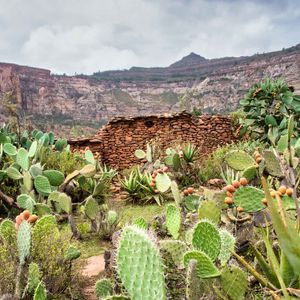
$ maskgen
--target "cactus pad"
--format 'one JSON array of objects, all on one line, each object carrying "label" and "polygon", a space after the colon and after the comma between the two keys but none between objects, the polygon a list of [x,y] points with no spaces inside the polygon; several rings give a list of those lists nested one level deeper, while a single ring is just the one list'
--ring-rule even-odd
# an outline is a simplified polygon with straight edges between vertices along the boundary
[{"label": "cactus pad", "polygon": [[221,210],[213,200],[205,200],[200,203],[198,210],[199,219],[207,219],[211,221],[215,224],[217,224],[220,222],[221,216]]},{"label": "cactus pad", "polygon": [[201,221],[195,226],[193,234],[192,244],[195,249],[200,250],[207,254],[213,262],[217,258],[220,252],[221,244],[221,240],[219,232],[216,227],[215,225],[208,221],[202,220],[204,221]]},{"label": "cactus pad", "polygon": [[283,174],[282,173],[281,169],[280,164],[273,151],[271,150],[264,150],[263,153],[263,157],[265,161],[265,169],[267,172],[269,174],[275,177],[282,177]]},{"label": "cactus pad", "polygon": [[40,175],[39,175],[35,178],[34,183],[34,185],[38,193],[44,196],[48,196],[51,192],[51,186],[49,181],[47,177]]},{"label": "cactus pad", "polygon": [[23,178],[23,175],[15,168],[11,166],[12,167],[8,167],[6,170],[8,177],[14,180],[18,180]]},{"label": "cactus pad", "polygon": [[188,249],[187,245],[183,242],[179,240],[161,240],[159,246],[160,244],[160,248],[164,250],[170,254],[174,262],[179,268],[183,268],[183,261],[184,255],[187,251]]},{"label": "cactus pad", "polygon": [[182,201],[182,197],[181,195],[177,184],[176,181],[172,181],[171,184],[171,189],[173,197],[177,206],[181,206],[180,205]]},{"label": "cactus pad", "polygon": [[55,170],[45,170],[43,173],[44,176],[48,178],[49,181],[52,186],[59,186],[63,183],[65,178],[64,179],[64,174],[62,172]]},{"label": "cactus pad", "polygon": [[177,239],[179,235],[179,233],[181,222],[181,213],[179,209],[175,205],[171,204],[167,206],[166,213],[166,226],[168,231],[172,236],[175,239]]},{"label": "cactus pad", "polygon": [[124,286],[133,300],[166,300],[166,295],[165,280],[163,270],[163,264],[158,250],[153,242],[144,230],[142,230],[135,226],[128,226],[124,228],[120,237],[116,257],[116,265],[118,274]]},{"label": "cactus pad", "polygon": [[17,164],[18,164],[23,170],[28,171],[29,167],[29,159],[27,150],[23,148],[20,148],[18,151],[16,159]]},{"label": "cactus pad", "polygon": [[158,173],[156,177],[156,186],[159,191],[163,193],[167,191],[170,187],[171,185],[171,181],[169,177],[166,173]]},{"label": "cactus pad", "polygon": [[114,296],[110,296],[103,299],[104,300],[130,300],[130,298],[126,296],[122,295],[112,295]]},{"label": "cactus pad", "polygon": [[118,218],[117,212],[113,210],[109,210],[107,214],[107,220],[110,225],[114,225],[117,222]]},{"label": "cactus pad", "polygon": [[29,210],[30,214],[32,214],[36,203],[34,199],[32,199],[29,195],[25,194],[22,194],[17,197],[17,202],[18,204],[21,208]]},{"label": "cactus pad", "polygon": [[142,159],[146,158],[146,154],[143,150],[137,149],[134,154],[135,154],[135,155],[138,159]]},{"label": "cactus pad", "polygon": [[230,258],[231,256],[231,251],[234,251],[235,243],[235,239],[233,235],[226,230],[220,230],[219,232],[221,239],[221,248],[220,250],[219,257],[218,257],[220,261],[222,266],[224,266]]},{"label": "cactus pad", "polygon": [[245,212],[246,212],[250,213],[259,211],[265,208],[264,203],[263,205],[262,200],[265,196],[263,191],[254,187],[250,186],[244,186],[239,188],[235,191],[233,195],[234,203],[235,205],[243,208]]},{"label": "cactus pad", "polygon": [[41,217],[45,215],[47,215],[51,214],[51,209],[47,204],[41,203],[37,203],[35,206],[35,211],[38,216]]},{"label": "cactus pad", "polygon": [[97,202],[94,198],[90,196],[87,200],[84,207],[84,212],[87,217],[92,220],[94,220],[99,212],[100,211],[100,207]]},{"label": "cactus pad", "polygon": [[27,285],[28,287],[28,291],[32,296],[40,282],[42,275],[39,268],[38,264],[37,264],[33,262],[29,264],[28,275]]},{"label": "cactus pad", "polygon": [[22,265],[25,263],[25,259],[29,256],[31,247],[31,228],[28,222],[24,220],[23,220],[20,225],[17,234],[17,241],[19,257],[20,264]]},{"label": "cactus pad", "polygon": [[0,237],[6,241],[6,242],[10,243],[14,241],[16,237],[16,233],[15,226],[14,222],[8,219],[6,219],[2,221],[0,225]]},{"label": "cactus pad", "polygon": [[90,164],[95,164],[95,159],[93,153],[89,150],[88,149],[85,153],[85,160]]},{"label": "cactus pad", "polygon": [[248,282],[246,274],[238,267],[232,265],[231,268],[227,267],[222,270],[221,279],[221,284],[222,288],[226,294],[227,295],[233,300],[244,300]]},{"label": "cactus pad", "polygon": [[37,141],[33,141],[31,145],[30,146],[28,153],[28,157],[32,158],[33,157],[35,156],[37,149]]},{"label": "cactus pad", "polygon": [[113,291],[113,284],[111,280],[106,278],[105,278],[98,280],[95,285],[95,291],[97,298],[103,299],[104,297],[111,296]]},{"label": "cactus pad", "polygon": [[65,260],[70,261],[74,260],[80,257],[81,256],[81,252],[75,247],[76,246],[70,245],[65,255]]},{"label": "cactus pad", "polygon": [[196,273],[199,278],[211,278],[220,276],[220,273],[210,258],[204,252],[200,251],[188,251],[184,256],[184,263],[186,267],[191,260],[196,260],[197,262],[196,269]]},{"label": "cactus pad", "polygon": [[232,150],[234,151],[230,151],[225,157],[225,161],[228,165],[228,166],[237,171],[242,171],[250,167],[255,165],[255,162],[253,158],[245,152],[241,150]]},{"label": "cactus pad", "polygon": [[13,156],[17,155],[17,150],[15,146],[10,143],[5,143],[3,146],[3,152],[9,155],[9,156]]},{"label": "cactus pad", "polygon": [[138,218],[132,223],[142,229],[147,230],[148,226],[148,225],[145,219],[141,217],[139,218]]},{"label": "cactus pad", "polygon": [[242,176],[242,177],[246,178],[249,182],[250,181],[256,177],[257,175],[257,168],[254,166],[252,166],[247,168],[243,171]]},{"label": "cactus pad", "polygon": [[38,284],[38,285],[35,291],[34,295],[33,300],[47,300],[47,294],[46,289],[42,281]]}]

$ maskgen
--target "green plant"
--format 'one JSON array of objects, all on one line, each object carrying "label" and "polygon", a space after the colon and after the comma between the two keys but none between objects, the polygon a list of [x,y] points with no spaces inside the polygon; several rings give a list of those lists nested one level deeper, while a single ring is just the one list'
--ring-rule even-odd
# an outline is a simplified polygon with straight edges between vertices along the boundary
[{"label": "green plant", "polygon": [[177,239],[179,235],[179,233],[181,222],[181,213],[179,209],[179,208],[174,205],[171,204],[167,206],[166,213],[166,226],[168,231],[172,236],[175,239]]},{"label": "green plant", "polygon": [[103,299],[104,297],[111,296],[113,291],[113,284],[111,280],[106,278],[105,278],[98,280],[95,285],[95,289],[96,295],[98,298],[99,299]]}]

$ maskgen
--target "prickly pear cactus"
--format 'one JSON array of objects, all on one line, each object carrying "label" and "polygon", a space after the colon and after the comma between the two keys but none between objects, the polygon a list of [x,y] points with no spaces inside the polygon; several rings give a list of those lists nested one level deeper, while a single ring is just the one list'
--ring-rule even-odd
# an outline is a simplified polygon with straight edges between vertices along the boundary
[{"label": "prickly pear cactus", "polygon": [[142,229],[147,230],[148,226],[148,225],[145,219],[141,217],[139,218],[137,218],[133,223],[133,224]]},{"label": "prickly pear cactus", "polygon": [[74,260],[80,257],[81,253],[74,245],[70,245],[65,255],[65,260],[70,261]]},{"label": "prickly pear cactus", "polygon": [[229,232],[226,230],[219,230],[219,232],[221,239],[221,247],[219,255],[219,257],[218,257],[221,263],[221,266],[225,266],[225,265],[230,258],[231,256],[231,251],[234,251],[235,243],[235,239],[233,235]]},{"label": "prickly pear cactus", "polygon": [[145,231],[135,226],[128,226],[124,228],[119,240],[116,256],[116,264],[117,272],[124,286],[133,300],[166,300],[166,295],[165,280],[163,271],[164,267],[158,250],[155,244],[149,237]]},{"label": "prickly pear cactus", "polygon": [[257,168],[254,166],[252,166],[247,168],[243,171],[242,176],[242,177],[246,178],[249,182],[250,181],[256,177],[257,175]]},{"label": "prickly pear cactus", "polygon": [[234,192],[233,197],[234,203],[235,205],[243,208],[245,212],[246,212],[250,213],[259,211],[265,208],[265,206],[262,202],[262,200],[265,196],[263,191],[257,188],[250,186],[244,186],[239,188]]},{"label": "prickly pear cactus", "polygon": [[139,159],[143,159],[146,158],[146,154],[143,150],[139,149],[138,149],[134,152],[135,156]]},{"label": "prickly pear cactus", "polygon": [[84,207],[84,212],[87,217],[92,220],[94,220],[99,212],[100,211],[100,207],[96,200],[91,196],[89,196]]},{"label": "prickly pear cactus", "polygon": [[34,295],[33,300],[47,300],[47,292],[43,282],[41,281],[38,285],[35,291]]},{"label": "prickly pear cactus", "polygon": [[21,208],[29,210],[30,214],[32,214],[35,206],[36,204],[35,200],[33,198],[26,194],[22,194],[17,197],[17,202],[18,204]]},{"label": "prickly pear cactus", "polygon": [[214,223],[214,224],[218,224],[220,222],[221,216],[221,208],[217,205],[215,201],[211,200],[205,200],[200,203],[198,210],[199,219],[207,219]]},{"label": "prickly pear cactus", "polygon": [[222,270],[221,276],[220,280],[223,291],[224,290],[225,294],[229,296],[231,300],[244,300],[248,282],[247,277],[244,271],[238,267],[233,265],[231,267],[227,267]]},{"label": "prickly pear cactus", "polygon": [[181,222],[181,213],[179,209],[175,205],[171,204],[167,206],[166,213],[166,226],[168,231],[172,236],[175,239],[177,239],[179,235],[179,233]]},{"label": "prickly pear cactus", "polygon": [[176,181],[172,181],[171,184],[171,189],[173,197],[177,206],[181,206],[180,205],[182,201],[182,197],[181,195],[177,184]]},{"label": "prickly pear cactus", "polygon": [[186,267],[187,267],[191,259],[192,260],[196,260],[197,262],[196,269],[196,273],[199,278],[211,278],[220,276],[220,272],[219,271],[216,267],[213,262],[208,255],[201,251],[197,251],[195,250],[193,251],[189,251],[185,253],[184,258],[184,263]]},{"label": "prickly pear cactus", "polygon": [[241,150],[232,150],[234,151],[230,151],[225,157],[225,161],[228,165],[228,166],[237,171],[242,171],[250,167],[255,165],[255,160],[249,155],[245,152]]},{"label": "prickly pear cactus", "polygon": [[32,295],[33,295],[35,291],[41,280],[42,275],[39,268],[38,264],[37,264],[33,262],[29,264],[28,275],[27,285],[29,294]]},{"label": "prickly pear cactus", "polygon": [[13,145],[10,143],[5,143],[3,146],[3,152],[9,155],[9,156],[13,156],[17,155],[17,148]]},{"label": "prickly pear cactus", "polygon": [[38,193],[44,196],[48,196],[51,192],[51,186],[49,181],[48,178],[42,175],[38,175],[35,179],[34,181],[34,185]]},{"label": "prickly pear cactus", "polygon": [[101,298],[101,299],[105,297],[111,296],[113,292],[113,284],[111,280],[106,278],[104,278],[99,280],[98,280],[95,285],[95,291],[97,298]]},{"label": "prickly pear cactus", "polygon": [[183,260],[184,256],[188,249],[187,245],[183,242],[179,240],[161,240],[159,244],[161,249],[162,249],[169,253],[171,256],[174,262],[179,268],[183,268],[184,266]]},{"label": "prickly pear cactus", "polygon": [[14,242],[16,238],[16,234],[15,225],[11,220],[7,219],[6,219],[2,221],[0,225],[0,238],[1,238],[6,242],[10,244]]},{"label": "prickly pear cactus", "polygon": [[59,186],[63,183],[65,178],[63,173],[59,171],[55,170],[45,170],[44,172],[43,170],[43,175],[47,178],[52,186]]},{"label": "prickly pear cactus", "polygon": [[113,210],[109,210],[107,214],[107,220],[110,225],[114,225],[117,222],[118,218],[117,212]]},{"label": "prickly pear cactus", "polygon": [[193,234],[192,243],[193,247],[198,250],[203,251],[213,262],[217,258],[220,252],[221,246],[221,240],[219,232],[215,225],[209,221],[202,220],[204,221],[201,221],[195,226]]},{"label": "prickly pear cactus", "polygon": [[27,150],[23,148],[20,148],[18,151],[16,159],[17,164],[25,171],[28,171],[29,167],[29,159]]},{"label": "prickly pear cactus", "polygon": [[112,295],[114,296],[110,296],[103,299],[104,300],[130,300],[130,298],[126,296],[122,295]]},{"label": "prickly pear cactus", "polygon": [[20,264],[22,265],[24,264],[27,257],[29,256],[31,247],[31,229],[30,225],[27,221],[23,220],[20,225],[18,229],[17,236],[17,242],[19,257]]},{"label": "prickly pear cactus", "polygon": [[282,177],[283,174],[282,173],[281,169],[280,164],[273,151],[271,150],[264,150],[263,152],[263,156],[265,163],[265,169],[267,172],[269,174],[275,177]]},{"label": "prickly pear cactus", "polygon": [[158,173],[155,179],[156,179],[156,186],[159,191],[163,193],[167,191],[170,188],[171,184],[171,180],[167,174],[165,173]]}]

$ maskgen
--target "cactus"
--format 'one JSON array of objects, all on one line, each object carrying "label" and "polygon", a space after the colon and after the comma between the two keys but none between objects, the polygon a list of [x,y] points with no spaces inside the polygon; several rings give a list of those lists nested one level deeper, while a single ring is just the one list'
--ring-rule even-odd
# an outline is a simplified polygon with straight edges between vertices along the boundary
[{"label": "cactus", "polygon": [[91,220],[94,220],[99,212],[100,211],[100,207],[95,199],[91,196],[89,196],[85,204],[84,208],[84,212],[87,217]]},{"label": "cactus", "polygon": [[214,223],[214,224],[218,224],[220,222],[221,216],[221,208],[217,206],[217,204],[212,200],[205,200],[200,203],[198,210],[199,219],[207,219]]},{"label": "cactus", "polygon": [[70,245],[65,255],[65,260],[70,261],[74,260],[80,257],[81,253],[74,245]]},{"label": "cactus", "polygon": [[246,178],[249,182],[250,181],[256,177],[257,175],[257,168],[254,166],[252,166],[247,168],[243,171],[242,176],[242,177]]},{"label": "cactus", "polygon": [[159,191],[163,193],[167,191],[170,187],[171,185],[171,181],[169,177],[166,173],[158,173],[156,177],[156,186]]},{"label": "cactus", "polygon": [[29,224],[27,221],[23,220],[20,225],[18,229],[17,236],[17,242],[19,257],[20,265],[24,265],[26,258],[29,256],[31,247],[31,229]]},{"label": "cactus", "polygon": [[135,226],[126,226],[123,230],[119,240],[116,258],[116,262],[117,272],[124,286],[133,300],[166,300],[166,292],[164,275],[163,270],[163,264],[158,250],[155,244],[149,237],[145,231]]},{"label": "cactus", "polygon": [[228,165],[231,168],[237,171],[242,171],[246,169],[255,165],[255,160],[249,155],[245,152],[241,150],[232,150],[234,151],[230,151],[225,157],[225,161]]},{"label": "cactus", "polygon": [[68,145],[67,140],[63,139],[58,139],[55,144],[55,148],[57,151],[61,151]]},{"label": "cactus", "polygon": [[114,296],[110,296],[103,299],[104,300],[130,300],[130,298],[126,296],[122,295],[112,295]]},{"label": "cactus", "polygon": [[221,240],[219,232],[215,225],[209,221],[202,220],[204,221],[201,221],[195,226],[193,234],[192,243],[193,247],[198,250],[203,251],[213,262],[217,258],[220,252],[221,244]]},{"label": "cactus", "polygon": [[36,204],[35,200],[30,197],[30,196],[26,194],[22,194],[17,197],[17,202],[18,204],[21,208],[29,210],[30,214],[32,214],[35,206]]},{"label": "cactus", "polygon": [[36,189],[38,193],[44,196],[48,196],[51,192],[51,186],[49,181],[47,177],[40,175],[39,175],[35,177],[34,182],[35,189]]},{"label": "cactus", "polygon": [[84,155],[85,160],[90,164],[95,164],[95,159],[93,153],[89,150],[87,150]]},{"label": "cactus", "polygon": [[16,159],[17,164],[18,164],[23,170],[28,171],[29,167],[29,159],[27,150],[23,148],[20,148],[18,151]]},{"label": "cactus", "polygon": [[33,300],[47,300],[47,294],[46,289],[42,281],[40,281],[40,282],[36,288],[34,295]]},{"label": "cactus", "polygon": [[265,169],[267,172],[269,174],[275,177],[282,177],[283,175],[281,169],[280,164],[277,158],[272,150],[264,150],[263,152],[263,156],[265,163]]},{"label": "cactus", "polygon": [[38,264],[37,264],[33,262],[29,264],[28,274],[27,287],[29,294],[33,295],[36,289],[40,282],[42,275],[39,268]]},{"label": "cactus", "polygon": [[233,195],[234,204],[237,206],[241,207],[245,210],[243,211],[250,213],[259,211],[266,207],[264,205],[261,200],[265,197],[263,191],[254,187],[250,186],[242,186],[235,191]]},{"label": "cactus", "polygon": [[12,167],[8,167],[6,170],[7,176],[12,179],[14,180],[18,180],[23,178],[23,175],[15,168],[11,166]]},{"label": "cactus", "polygon": [[51,214],[51,209],[47,204],[41,203],[37,203],[35,206],[35,211],[38,216],[41,217],[45,215],[47,215]]},{"label": "cactus", "polygon": [[64,212],[70,215],[72,212],[72,202],[71,197],[64,193],[63,193],[55,191],[49,195],[48,200],[49,202],[53,202],[56,210],[59,213]]},{"label": "cactus", "polygon": [[230,258],[231,256],[231,252],[234,251],[235,243],[235,239],[233,235],[226,230],[220,230],[219,232],[221,239],[221,247],[219,255],[219,257],[218,257],[221,263],[221,266],[225,266],[225,265]]},{"label": "cactus", "polygon": [[183,242],[179,240],[161,240],[159,244],[161,249],[165,250],[167,252],[171,255],[172,259],[177,266],[179,268],[183,268],[184,264],[183,263],[184,254],[186,253],[188,249],[187,245]]},{"label": "cactus", "polygon": [[133,224],[142,229],[147,230],[148,226],[148,225],[145,219],[141,217],[139,218],[137,218],[133,223]]},{"label": "cactus", "polygon": [[28,157],[31,158],[33,158],[35,156],[37,149],[37,141],[33,141],[31,145],[30,146],[28,153]]},{"label": "cactus", "polygon": [[184,202],[185,206],[189,211],[193,211],[197,209],[198,208],[200,203],[202,199],[202,197],[195,195],[189,195],[185,197],[184,198]]},{"label": "cactus", "polygon": [[38,245],[38,244],[43,242],[43,238],[49,234],[59,234],[59,232],[55,217],[51,215],[46,215],[39,219],[38,220],[35,224],[32,231],[32,235],[33,245]]},{"label": "cactus", "polygon": [[216,267],[213,262],[207,254],[201,251],[197,251],[193,250],[195,251],[189,251],[185,253],[184,258],[184,265],[187,267],[191,259],[192,260],[196,260],[197,262],[196,269],[196,273],[199,278],[211,278],[220,276],[220,272],[219,271]]},{"label": "cactus", "polygon": [[29,170],[30,173],[33,178],[35,178],[39,175],[42,175],[43,171],[43,168],[40,163],[38,163],[31,165],[31,166]]},{"label": "cactus", "polygon": [[168,231],[172,236],[175,239],[177,239],[179,235],[179,233],[181,222],[181,213],[179,209],[175,205],[171,204],[167,206],[166,213],[166,226]]},{"label": "cactus", "polygon": [[47,178],[52,186],[59,186],[63,183],[65,178],[64,179],[64,174],[62,172],[55,170],[45,170],[44,172],[43,170],[43,175]]},{"label": "cactus", "polygon": [[134,153],[137,158],[140,159],[144,159],[146,156],[146,154],[143,150],[137,149]]},{"label": "cactus", "polygon": [[10,156],[14,156],[17,155],[17,148],[15,146],[10,143],[5,143],[3,146],[3,152]]},{"label": "cactus", "polygon": [[95,285],[95,291],[97,298],[99,298],[103,299],[104,297],[111,296],[113,291],[113,284],[111,280],[106,278],[104,278],[99,280],[98,280]]},{"label": "cactus", "polygon": [[107,220],[109,224],[109,225],[113,225],[117,222],[118,218],[117,212],[113,210],[109,210],[107,214]]},{"label": "cactus", "polygon": [[223,269],[221,275],[220,280],[222,288],[226,294],[227,295],[233,300],[241,300],[245,299],[245,294],[247,287],[248,282],[246,274],[240,268],[233,265],[231,267],[227,267]]},{"label": "cactus", "polygon": [[180,157],[178,153],[175,153],[172,158],[172,162],[174,170],[177,171],[182,167]]},{"label": "cactus", "polygon": [[0,225],[0,237],[8,243],[14,243],[16,236],[15,223],[8,219],[6,219],[2,221]]},{"label": "cactus", "polygon": [[23,173],[23,186],[25,189],[27,194],[28,193],[33,189],[33,182],[32,177],[29,171],[27,171]]},{"label": "cactus", "polygon": [[181,195],[177,184],[176,181],[172,181],[171,184],[171,189],[173,197],[177,206],[179,207],[182,201],[182,197]]}]

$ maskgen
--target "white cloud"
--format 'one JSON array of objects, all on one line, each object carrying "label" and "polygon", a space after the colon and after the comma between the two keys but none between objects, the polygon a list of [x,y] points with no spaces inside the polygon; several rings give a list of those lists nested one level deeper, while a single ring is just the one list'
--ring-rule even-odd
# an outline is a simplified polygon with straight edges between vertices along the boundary
[{"label": "white cloud", "polygon": [[257,52],[265,52],[291,46],[300,43],[297,28],[300,24],[300,11],[297,0],[281,1],[254,0],[250,1],[224,0],[66,0],[26,0],[0,0],[0,60],[4,61],[47,68],[58,73],[92,73],[99,70],[128,68],[132,66],[166,66],[192,51],[208,58],[227,56],[251,55]]}]

